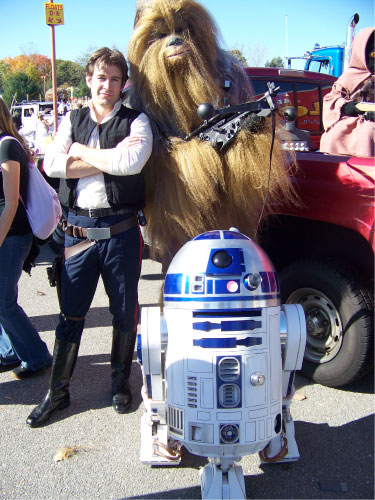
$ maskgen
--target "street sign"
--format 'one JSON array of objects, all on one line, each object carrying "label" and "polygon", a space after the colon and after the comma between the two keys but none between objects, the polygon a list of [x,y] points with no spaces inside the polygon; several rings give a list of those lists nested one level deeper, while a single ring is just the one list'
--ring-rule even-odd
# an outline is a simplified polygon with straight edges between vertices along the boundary
[{"label": "street sign", "polygon": [[45,14],[46,24],[51,25],[63,25],[64,23],[64,19],[63,4],[51,3],[45,3]]}]

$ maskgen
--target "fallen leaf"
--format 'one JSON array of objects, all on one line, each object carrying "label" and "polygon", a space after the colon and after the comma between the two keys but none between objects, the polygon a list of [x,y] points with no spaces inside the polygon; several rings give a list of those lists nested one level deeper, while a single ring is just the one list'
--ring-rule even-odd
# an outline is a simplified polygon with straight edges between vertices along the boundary
[{"label": "fallen leaf", "polygon": [[44,296],[47,294],[41,291],[37,291],[37,295],[40,296]]},{"label": "fallen leaf", "polygon": [[84,448],[79,447],[75,446],[71,446],[67,447],[63,447],[58,450],[55,454],[53,459],[57,462],[62,461],[71,457],[76,454],[80,451],[85,451]]},{"label": "fallen leaf", "polygon": [[297,400],[298,401],[303,401],[303,400],[307,399],[306,395],[302,393],[295,393],[293,397],[293,399]]}]

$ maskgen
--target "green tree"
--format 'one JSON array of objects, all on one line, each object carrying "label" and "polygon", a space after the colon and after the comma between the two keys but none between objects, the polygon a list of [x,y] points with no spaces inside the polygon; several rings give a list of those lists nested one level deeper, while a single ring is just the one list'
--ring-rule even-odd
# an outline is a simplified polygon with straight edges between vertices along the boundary
[{"label": "green tree", "polygon": [[61,60],[57,59],[56,62],[56,73],[57,85],[61,86],[65,84],[75,87],[79,85],[85,81],[85,69],[78,63],[67,60]]},{"label": "green tree", "polygon": [[78,86],[74,88],[74,93],[75,97],[80,97],[91,96],[91,93],[89,88],[87,87],[86,82],[84,79]]},{"label": "green tree", "polygon": [[237,49],[234,49],[230,50],[231,55],[235,57],[243,66],[248,66],[247,61],[243,54],[241,50]]},{"label": "green tree", "polygon": [[276,56],[278,57],[275,57],[265,63],[265,67],[279,67],[283,68],[284,66],[283,60],[280,56]]},{"label": "green tree", "polygon": [[19,102],[28,98],[30,100],[39,98],[39,94],[42,92],[42,88],[31,78],[26,74],[21,72],[11,74],[5,81],[3,88],[3,98],[7,105],[10,106],[12,102],[13,96],[16,96],[16,100]]},{"label": "green tree", "polygon": [[3,59],[1,60],[0,61],[0,90],[3,90],[5,83],[5,82],[8,77],[10,72],[10,68],[8,63]]}]

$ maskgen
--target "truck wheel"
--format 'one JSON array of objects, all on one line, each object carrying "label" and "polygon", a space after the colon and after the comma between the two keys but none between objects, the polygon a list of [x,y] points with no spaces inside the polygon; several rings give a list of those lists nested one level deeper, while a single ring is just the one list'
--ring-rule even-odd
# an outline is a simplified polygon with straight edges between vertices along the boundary
[{"label": "truck wheel", "polygon": [[339,387],[357,380],[370,370],[373,363],[373,298],[370,286],[366,286],[356,274],[344,266],[310,259],[297,262],[283,269],[279,275],[282,303],[301,303],[306,316],[307,338],[303,364],[301,371],[303,375],[317,383],[332,387]]}]

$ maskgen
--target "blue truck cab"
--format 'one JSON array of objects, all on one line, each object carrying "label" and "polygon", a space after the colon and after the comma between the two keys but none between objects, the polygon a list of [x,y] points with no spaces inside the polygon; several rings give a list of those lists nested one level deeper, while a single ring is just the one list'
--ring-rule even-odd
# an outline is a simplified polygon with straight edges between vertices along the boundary
[{"label": "blue truck cab", "polygon": [[308,58],[305,64],[304,70],[317,72],[327,74],[338,77],[342,74],[344,62],[344,46],[334,46],[320,47],[317,43],[311,52],[307,52]]},{"label": "blue truck cab", "polygon": [[306,51],[303,56],[294,57],[286,56],[288,69],[291,69],[292,60],[297,59],[304,59],[305,61],[304,70],[327,74],[338,78],[349,65],[351,53],[352,43],[354,38],[355,28],[359,21],[359,16],[356,12],[350,19],[347,28],[347,32],[346,43],[342,43],[341,45],[329,46],[320,46],[319,44],[315,44],[314,48],[310,51]]}]

